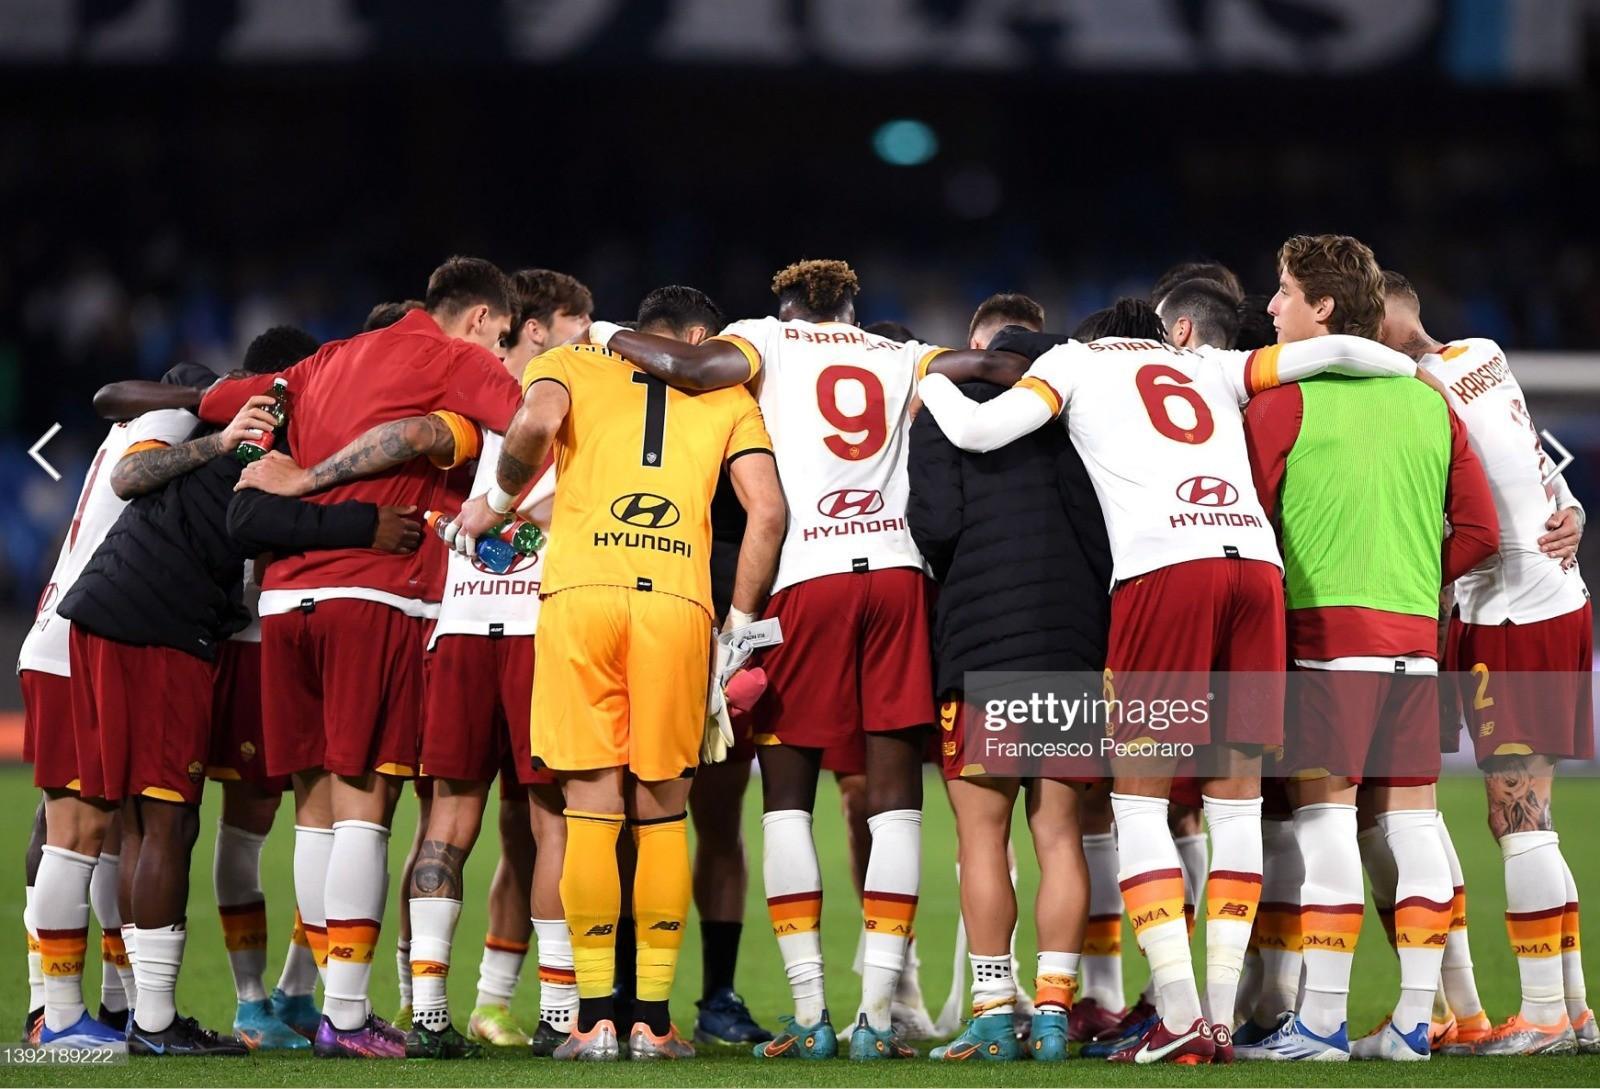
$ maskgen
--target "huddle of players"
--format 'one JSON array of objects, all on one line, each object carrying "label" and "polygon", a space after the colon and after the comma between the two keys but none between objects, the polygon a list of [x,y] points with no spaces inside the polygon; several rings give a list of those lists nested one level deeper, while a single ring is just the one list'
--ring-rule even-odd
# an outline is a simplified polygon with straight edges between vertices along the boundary
[{"label": "huddle of players", "polygon": [[[802,262],[775,277],[779,316],[728,325],[700,292],[666,288],[645,300],[637,332],[602,322],[526,367],[483,350],[531,330],[493,266],[457,258],[436,272],[423,305],[381,331],[325,346],[286,372],[295,405],[285,437],[295,457],[263,460],[219,516],[240,550],[211,565],[226,598],[245,559],[274,550],[261,595],[262,743],[266,773],[294,780],[298,921],[326,987],[315,1052],[376,1057],[471,1054],[443,1004],[463,863],[479,828],[489,779],[504,765],[527,790],[535,862],[524,880],[507,849],[495,888],[532,908],[540,946],[542,1043],[560,1058],[610,1059],[620,1054],[613,990],[621,906],[616,847],[625,824],[635,844],[636,985],[627,1050],[636,1058],[692,1055],[665,1014],[691,883],[683,826],[692,768],[725,747],[703,728],[712,622],[710,508],[721,468],[749,514],[715,657],[713,694],[756,688],[751,727],[762,764],[765,891],[797,1009],[767,1041],[741,1008],[722,1010],[764,1058],[824,1058],[838,1049],[823,1001],[819,873],[810,828],[816,778],[830,751],[859,750],[871,839],[863,887],[863,999],[849,1047],[860,1060],[914,1055],[891,1020],[919,890],[921,764],[933,697],[923,561],[906,521],[908,425],[915,392],[956,446],[988,450],[1063,414],[1107,514],[1115,576],[1107,671],[1282,669],[1285,595],[1271,531],[1174,534],[1154,512],[1189,477],[1242,478],[1249,455],[1240,404],[1321,369],[1405,378],[1356,382],[1433,413],[1431,462],[1480,505],[1452,507],[1454,537],[1439,542],[1442,502],[1382,531],[1434,537],[1432,589],[1494,553],[1495,513],[1470,450],[1437,395],[1409,379],[1415,365],[1367,340],[1383,315],[1382,279],[1359,242],[1293,239],[1280,256],[1279,347],[1230,353],[1225,287],[1181,285],[1188,313],[1123,305],[1102,319],[1104,339],[1023,355],[898,343],[854,327],[855,276],[841,262]],[[1301,890],[1286,858],[1355,856],[1355,793],[1372,721],[1344,773],[1293,784],[1294,833],[1263,833],[1259,758],[1283,716],[1256,715],[1207,740],[1232,755],[1201,788],[1212,841],[1206,1010],[1199,1006],[1183,920],[1184,874],[1166,817],[1173,767],[1114,766],[1112,866],[1151,964],[1157,1017],[1114,1055],[1136,1062],[1225,1060],[1250,937],[1260,949],[1260,1010],[1299,1009],[1250,1044],[1262,1058],[1345,1058],[1342,1005],[1362,893],[1328,885],[1348,873],[1320,864]],[[76,750],[102,753],[99,768],[46,788],[47,844],[28,910],[45,961],[42,1040],[96,1038],[78,987],[98,843],[88,829],[125,799],[122,835],[184,872],[205,755],[174,764],[172,751],[212,738],[208,708],[176,708],[159,746],[129,744],[130,679],[185,653],[148,634],[140,658],[73,611]],[[1375,859],[1391,848],[1404,985],[1392,1027],[1367,1039],[1374,1055],[1422,1058],[1451,900],[1416,869],[1421,831],[1440,858],[1430,785],[1380,786]],[[419,771],[433,783],[408,879],[413,1023],[407,1035],[373,1015],[365,993],[387,885],[386,838],[401,779]],[[134,1051],[225,1050],[228,1045],[170,1010],[184,924],[142,914],[136,886],[129,895],[137,1008],[127,1038]],[[1123,1035],[1146,1010],[1068,1017],[1095,964],[1080,917],[1042,954],[1029,1053],[1065,1058],[1068,1035]],[[164,490],[208,467],[230,490],[239,477],[228,443],[261,426],[267,374],[218,384],[197,403],[201,418],[230,425],[148,472]],[[976,1016],[941,1058],[1015,1058],[1013,966],[969,913]],[[1392,734],[1424,718],[1410,683],[1437,647],[1328,644],[1326,616],[1296,664],[1366,669],[1405,710],[1383,722]],[[516,509],[538,520],[547,508],[552,545],[501,602],[467,558],[473,539]],[[1491,1031],[1479,1006],[1455,1001],[1457,1045],[1574,1039],[1567,1008],[1549,1018],[1549,959],[1524,966],[1524,1013]],[[1509,812],[1540,827],[1498,827],[1507,857],[1561,863],[1548,817],[1548,772]],[[465,497],[448,574],[402,516],[421,507],[450,509]],[[479,1006],[504,1006],[529,930],[486,949]],[[1284,511],[1308,509],[1297,440],[1310,414],[1304,405],[1276,465]],[[825,501],[877,494],[867,531],[827,532]],[[1250,925],[1273,871],[1302,933]],[[1018,384],[979,409],[951,387],[944,373]],[[778,618],[784,639],[743,674],[756,616]],[[1542,757],[1569,756],[1530,717],[1521,746]],[[1575,503],[1546,498],[1570,556]],[[1581,581],[1535,543],[1519,563]],[[966,842],[961,791],[1018,788],[979,779],[951,783]],[[303,958],[279,992],[310,1004]],[[1307,1001],[1282,989],[1302,947]],[[1181,610],[1197,638],[1180,647],[1163,638]],[[473,1034],[491,1041],[510,1021],[474,1014]],[[1557,906],[1576,943],[1576,903],[1561,886]],[[1440,366],[1493,345],[1466,341],[1439,354]],[[1527,552],[1536,530],[1518,525],[1500,543]],[[271,503],[272,540],[245,532]],[[1049,803],[1072,818],[1081,785]],[[286,1024],[294,1012],[274,993],[265,1011]],[[1108,899],[1090,866],[1090,913]],[[1502,645],[1490,673],[1519,664]],[[1429,347],[1414,320],[1407,350]],[[1457,646],[1478,626],[1465,610]],[[1335,634],[1366,640],[1368,623]]]}]

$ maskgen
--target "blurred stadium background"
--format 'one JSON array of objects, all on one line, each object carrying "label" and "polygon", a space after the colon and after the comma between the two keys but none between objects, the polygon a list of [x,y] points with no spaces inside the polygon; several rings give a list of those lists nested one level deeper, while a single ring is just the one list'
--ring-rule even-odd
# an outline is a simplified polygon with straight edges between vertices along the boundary
[{"label": "blurred stadium background", "polygon": [[[417,295],[431,267],[450,251],[572,271],[593,287],[601,316],[628,317],[643,291],[671,280],[707,288],[732,315],[768,312],[770,271],[799,256],[848,257],[862,274],[862,320],[899,319],[928,341],[960,342],[974,303],[995,290],[1021,290],[1041,299],[1056,330],[1122,293],[1141,293],[1173,261],[1208,255],[1239,269],[1250,291],[1271,293],[1275,245],[1296,230],[1354,232],[1418,283],[1434,333],[1493,336],[1508,348],[1540,423],[1574,453],[1568,480],[1592,504],[1600,492],[1600,249],[1593,197],[1600,160],[1600,1],[1552,0],[453,0],[0,0],[0,651],[13,655],[68,521],[87,458],[104,434],[88,403],[99,384],[194,359],[225,370],[256,331],[287,320],[329,339],[353,332],[373,302]],[[55,421],[64,429],[43,451],[64,476],[54,484],[25,451]],[[19,705],[15,685],[2,685],[0,714]],[[1600,571],[1600,543],[1584,545],[1591,571]]]}]

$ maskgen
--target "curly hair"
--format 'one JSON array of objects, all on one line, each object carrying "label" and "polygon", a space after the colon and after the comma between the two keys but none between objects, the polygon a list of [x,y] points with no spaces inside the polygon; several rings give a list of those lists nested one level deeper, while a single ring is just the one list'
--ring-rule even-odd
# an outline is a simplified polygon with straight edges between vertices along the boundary
[{"label": "curly hair", "polygon": [[1332,299],[1334,307],[1326,323],[1329,333],[1346,333],[1376,339],[1385,311],[1385,286],[1383,274],[1372,250],[1365,244],[1350,236],[1325,234],[1316,236],[1298,235],[1287,240],[1279,250],[1278,269],[1288,272],[1300,285],[1308,302],[1315,303],[1324,298]]},{"label": "curly hair", "polygon": [[300,328],[288,325],[278,325],[270,328],[255,337],[245,351],[242,364],[245,371],[254,374],[277,373],[316,353],[321,343],[314,337]]},{"label": "curly hair", "polygon": [[808,259],[789,265],[774,275],[771,288],[781,303],[792,303],[809,313],[821,316],[836,314],[852,301],[860,291],[859,278],[846,261],[826,259]]},{"label": "curly hair", "polygon": [[1092,313],[1081,322],[1071,335],[1073,339],[1086,342],[1108,337],[1151,340],[1160,343],[1166,340],[1165,326],[1155,308],[1143,299],[1124,297],[1118,299],[1112,306]]}]

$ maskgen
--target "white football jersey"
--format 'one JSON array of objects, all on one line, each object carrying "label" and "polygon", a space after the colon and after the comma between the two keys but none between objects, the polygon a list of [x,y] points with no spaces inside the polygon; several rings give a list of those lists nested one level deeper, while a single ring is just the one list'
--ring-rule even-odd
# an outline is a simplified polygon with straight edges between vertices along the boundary
[{"label": "white football jersey", "polygon": [[[518,560],[504,576],[485,569],[474,555],[470,559],[449,548],[445,586],[437,620],[427,648],[432,649],[440,636],[454,634],[520,636],[535,635],[540,606],[539,595],[544,551]],[[517,513],[548,534],[555,490],[554,462],[539,476]],[[472,495],[485,494],[493,484],[504,436],[484,430],[480,455],[471,490]]]},{"label": "white football jersey", "polygon": [[1255,492],[1240,408],[1251,392],[1247,374],[1253,352],[1207,349],[1191,351],[1152,341],[1108,338],[1089,343],[1071,342],[1050,349],[1035,362],[1018,385],[1037,393],[1055,414],[1065,411],[1068,431],[1091,476],[1105,518],[1117,581],[1185,561],[1214,557],[1257,559],[1283,566],[1274,533]]},{"label": "white football jersey", "polygon": [[81,489],[74,514],[49,580],[40,597],[35,622],[21,645],[17,668],[70,676],[68,644],[70,623],[55,611],[122,512],[127,502],[117,497],[109,482],[115,464],[138,444],[169,446],[185,441],[199,423],[196,416],[185,410],[163,410],[148,413],[130,422],[113,425],[94,456]]},{"label": "white football jersey", "polygon": [[231,641],[245,642],[259,644],[262,638],[261,632],[260,605],[261,588],[255,576],[256,560],[246,560],[243,566],[242,585],[243,589],[242,604],[249,614],[250,621],[246,628],[230,637]]},{"label": "white football jersey", "polygon": [[773,591],[828,574],[925,565],[906,525],[909,407],[915,391],[920,361],[945,349],[915,342],[899,343],[844,323],[787,321],[771,317],[734,322],[718,336],[739,346],[752,363],[753,385],[770,435],[790,516]]},{"label": "white football jersey", "polygon": [[1444,383],[1449,404],[1466,427],[1469,443],[1482,463],[1491,488],[1500,525],[1499,550],[1454,584],[1462,621],[1473,624],[1534,623],[1580,609],[1589,597],[1576,563],[1564,571],[1559,561],[1543,554],[1537,544],[1548,518],[1559,509],[1577,504],[1546,453],[1520,387],[1500,347],[1490,339],[1472,338],[1447,344],[1440,353],[1422,357],[1418,364]]}]

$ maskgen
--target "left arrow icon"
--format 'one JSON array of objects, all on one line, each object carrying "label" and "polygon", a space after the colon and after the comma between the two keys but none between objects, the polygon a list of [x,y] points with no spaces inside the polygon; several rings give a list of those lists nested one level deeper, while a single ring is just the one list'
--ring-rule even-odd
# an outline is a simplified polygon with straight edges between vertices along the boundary
[{"label": "left arrow icon", "polygon": [[62,475],[50,464],[39,451],[58,434],[62,425],[58,422],[53,424],[33,446],[29,448],[28,453],[53,480],[59,482]]}]

